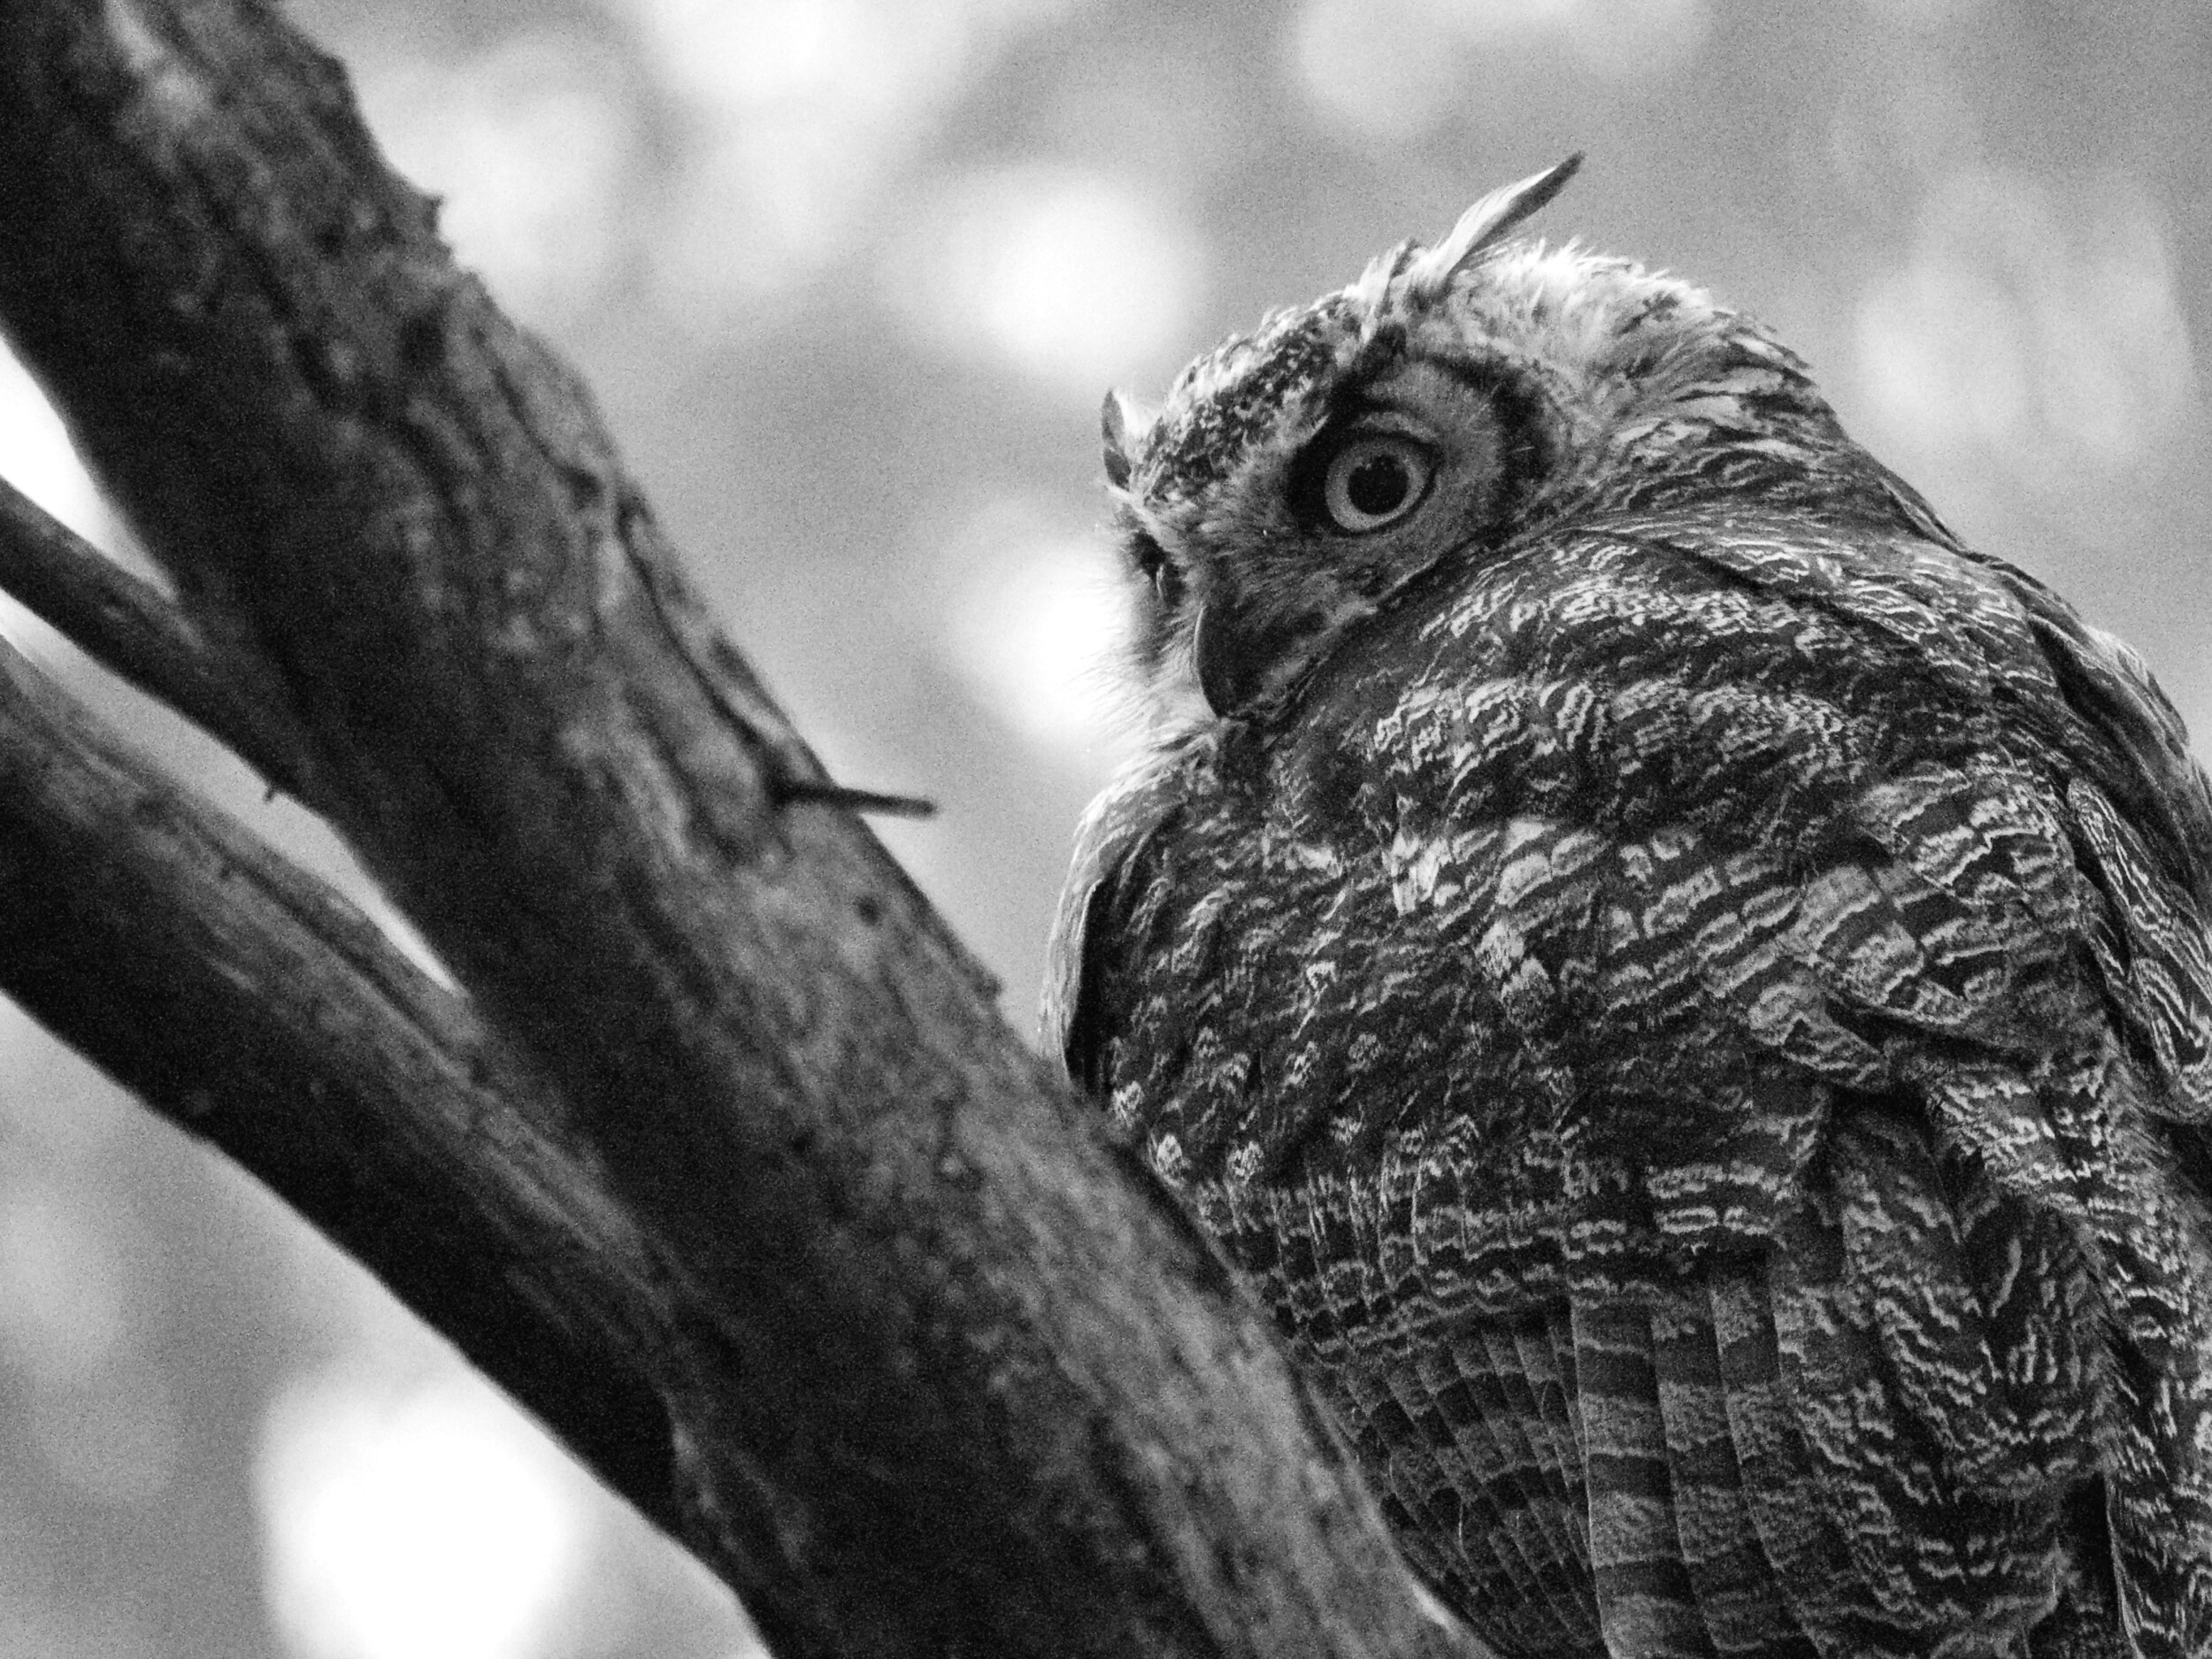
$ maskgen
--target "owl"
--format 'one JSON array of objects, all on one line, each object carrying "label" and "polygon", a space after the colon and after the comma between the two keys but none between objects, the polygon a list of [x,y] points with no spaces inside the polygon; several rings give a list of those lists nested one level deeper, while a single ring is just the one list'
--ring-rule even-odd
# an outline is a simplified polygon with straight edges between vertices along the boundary
[{"label": "owl", "polygon": [[1104,460],[1139,618],[1130,670],[1148,715],[1145,748],[1088,811],[1056,927],[1048,1031],[1070,1071],[1246,1275],[1362,1458],[1406,1557],[1479,1634],[1509,1656],[2177,1655],[2212,1653],[2212,798],[2175,713],[2135,656],[2028,575],[1961,543],[1916,492],[1846,435],[1800,359],[1762,327],[1671,275],[1516,234],[1573,173],[1574,161],[1483,198],[1436,246],[1401,245],[1347,288],[1233,339],[1185,369],[1156,415],[1109,398]]}]

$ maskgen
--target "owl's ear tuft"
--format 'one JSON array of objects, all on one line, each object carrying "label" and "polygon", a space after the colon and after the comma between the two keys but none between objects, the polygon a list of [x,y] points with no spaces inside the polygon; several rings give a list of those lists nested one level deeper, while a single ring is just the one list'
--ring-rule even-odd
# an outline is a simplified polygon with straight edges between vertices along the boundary
[{"label": "owl's ear tuft", "polygon": [[1104,398],[1101,419],[1105,470],[1110,484],[1117,489],[1126,489],[1133,471],[1133,454],[1151,426],[1153,417],[1119,390],[1110,390]]},{"label": "owl's ear tuft", "polygon": [[1441,296],[1456,273],[1494,246],[1556,196],[1579,169],[1583,157],[1578,151],[1554,167],[1486,195],[1466,211],[1441,242],[1421,254],[1407,270],[1407,294],[1417,303],[1428,303]]},{"label": "owl's ear tuft", "polygon": [[1357,281],[1347,292],[1355,315],[1358,319],[1357,340],[1363,348],[1372,339],[1388,311],[1392,286],[1415,257],[1416,244],[1408,241],[1371,261]]}]

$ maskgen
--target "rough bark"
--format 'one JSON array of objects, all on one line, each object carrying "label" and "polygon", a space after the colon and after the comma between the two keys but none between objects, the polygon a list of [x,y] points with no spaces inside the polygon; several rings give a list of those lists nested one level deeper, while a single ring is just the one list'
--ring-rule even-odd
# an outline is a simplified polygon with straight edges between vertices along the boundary
[{"label": "rough bark", "polygon": [[[1251,1306],[1173,1209],[1003,1025],[982,976],[887,859],[699,606],[575,382],[449,261],[427,204],[380,164],[338,71],[252,0],[0,0],[0,319],[181,596],[173,626],[72,584],[67,549],[43,548],[57,624],[199,718],[334,824],[466,987],[451,997],[377,947],[363,923],[126,763],[19,672],[0,709],[12,924],[0,945],[0,982],[159,1108],[184,1114],[342,1241],[733,1585],[782,1654],[1383,1654],[1472,1652],[1420,1606],[1363,1491]],[[102,983],[98,970],[152,941],[170,974]]]}]

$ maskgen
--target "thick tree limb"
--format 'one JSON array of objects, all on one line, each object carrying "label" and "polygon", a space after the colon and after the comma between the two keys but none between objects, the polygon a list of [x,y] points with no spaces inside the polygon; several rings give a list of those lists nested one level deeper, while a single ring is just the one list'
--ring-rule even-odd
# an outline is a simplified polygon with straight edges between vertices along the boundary
[{"label": "thick tree limb", "polygon": [[[574,383],[449,265],[424,202],[378,163],[337,72],[251,0],[0,0],[0,317],[176,585],[196,637],[224,658],[252,658],[307,743],[313,797],[461,977],[482,1020],[562,1102],[561,1135],[621,1219],[608,1238],[579,1223],[567,1248],[681,1265],[695,1294],[675,1330],[579,1319],[576,1342],[623,1349],[614,1379],[649,1379],[668,1432],[641,1407],[597,1450],[574,1390],[530,1395],[560,1430],[725,1574],[785,1654],[1407,1654],[1472,1651],[1420,1609],[1370,1502],[1254,1311],[1203,1244],[1002,1026],[978,972],[860,825],[826,804],[823,772],[702,611]],[[474,1156],[402,1122],[425,1106],[365,1099],[319,1149],[400,1180],[388,1136]],[[129,1033],[84,1018],[86,1047],[127,1077]],[[472,1348],[505,1381],[545,1359]],[[421,1277],[392,1240],[401,1288]]]}]

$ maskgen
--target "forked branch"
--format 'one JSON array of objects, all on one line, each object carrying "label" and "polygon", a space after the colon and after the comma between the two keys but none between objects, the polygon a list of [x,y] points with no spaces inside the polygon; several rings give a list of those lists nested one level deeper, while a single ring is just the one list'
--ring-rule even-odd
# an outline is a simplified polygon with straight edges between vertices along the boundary
[{"label": "forked branch", "polygon": [[519,1067],[464,1002],[413,966],[365,916],[104,733],[97,721],[12,649],[0,645],[0,974],[12,998],[180,1127],[206,1140],[268,1185],[448,1335],[658,1523],[673,1526],[666,1413],[639,1360],[684,1320],[685,1289],[603,1192],[603,1178],[563,1133],[558,1097]]}]

